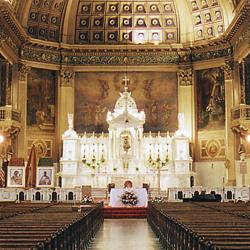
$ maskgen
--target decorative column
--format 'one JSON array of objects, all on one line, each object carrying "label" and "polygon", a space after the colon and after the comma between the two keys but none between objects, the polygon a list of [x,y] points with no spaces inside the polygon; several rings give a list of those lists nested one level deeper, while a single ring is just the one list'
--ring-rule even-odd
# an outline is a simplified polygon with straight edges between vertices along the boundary
[{"label": "decorative column", "polygon": [[228,170],[228,176],[227,185],[230,186],[235,186],[236,184],[235,158],[235,136],[231,129],[231,109],[233,108],[234,104],[234,97],[233,88],[234,90],[233,82],[234,62],[230,60],[225,62],[225,64],[223,68],[224,70],[225,86],[225,118],[226,116],[225,123],[225,149],[226,161],[228,162],[227,166]]},{"label": "decorative column", "polygon": [[179,70],[177,74],[178,78],[178,113],[183,113],[185,117],[185,125],[186,123],[184,130],[185,135],[189,137],[192,142],[194,139],[195,122],[194,115],[194,77],[192,68],[188,67],[189,68],[184,68]]},{"label": "decorative column", "polygon": [[18,155],[20,157],[24,157],[26,160],[27,155],[26,138],[26,133],[27,113],[27,89],[28,73],[30,72],[31,68],[32,67],[25,65],[27,64],[20,63],[18,67],[19,76],[18,91],[18,98],[17,96],[18,102],[17,107],[21,112],[21,129],[17,139],[17,143]]},{"label": "decorative column", "polygon": [[73,113],[74,115],[74,90],[75,72],[68,68],[64,68],[60,71],[59,75],[60,74],[58,78],[58,99],[57,103],[56,128],[56,152],[58,152],[57,158],[59,159],[60,158],[61,146],[62,146],[61,141],[62,134],[67,130],[68,126],[68,113]]}]

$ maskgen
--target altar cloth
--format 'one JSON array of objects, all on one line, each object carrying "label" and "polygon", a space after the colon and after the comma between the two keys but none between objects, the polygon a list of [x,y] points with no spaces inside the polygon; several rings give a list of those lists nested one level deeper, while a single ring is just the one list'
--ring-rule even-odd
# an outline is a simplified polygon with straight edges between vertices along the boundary
[{"label": "altar cloth", "polygon": [[126,189],[116,188],[112,188],[110,194],[110,201],[109,206],[114,207],[127,207],[127,205],[123,204],[121,200],[121,196],[127,191],[133,191],[138,198],[138,203],[134,206],[139,207],[147,207],[148,199],[147,190],[144,188]]}]

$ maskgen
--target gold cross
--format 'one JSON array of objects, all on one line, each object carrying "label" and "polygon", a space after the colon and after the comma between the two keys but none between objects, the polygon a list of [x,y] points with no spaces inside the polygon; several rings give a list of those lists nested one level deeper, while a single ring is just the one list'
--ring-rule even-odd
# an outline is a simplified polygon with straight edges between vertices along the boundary
[{"label": "gold cross", "polygon": [[127,91],[129,83],[130,83],[130,80],[127,76],[126,74],[125,77],[121,80],[123,80],[122,84],[124,85],[125,91]]}]

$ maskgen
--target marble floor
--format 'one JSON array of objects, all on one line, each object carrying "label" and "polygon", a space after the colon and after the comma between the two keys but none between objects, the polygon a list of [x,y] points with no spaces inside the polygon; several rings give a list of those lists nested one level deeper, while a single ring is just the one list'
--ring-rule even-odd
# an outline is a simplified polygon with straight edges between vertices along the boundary
[{"label": "marble floor", "polygon": [[104,223],[97,234],[90,246],[89,250],[150,250],[159,250],[163,249],[160,244],[158,239],[153,232],[148,224],[146,219],[105,219]]}]

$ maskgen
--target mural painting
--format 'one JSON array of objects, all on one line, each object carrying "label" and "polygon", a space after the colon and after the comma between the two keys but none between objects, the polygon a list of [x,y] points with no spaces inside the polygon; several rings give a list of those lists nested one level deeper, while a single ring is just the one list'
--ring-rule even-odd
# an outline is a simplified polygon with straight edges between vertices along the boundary
[{"label": "mural painting", "polygon": [[[122,79],[124,78],[125,74],[121,72],[111,72],[109,73],[99,72],[93,73],[76,73],[75,96],[75,128],[78,133],[89,132],[95,132],[99,133],[104,132],[108,132],[108,125],[106,121],[106,116],[108,111],[113,111],[116,102],[124,88],[122,84]],[[134,72],[132,73],[128,73],[128,78],[130,79],[129,90],[136,102],[138,110],[144,110],[146,115],[146,121],[144,125],[144,131],[147,132],[151,131],[155,132],[159,131],[164,132],[168,131],[172,132],[177,129],[177,104],[178,94],[177,77],[175,72],[168,73],[150,72]]]},{"label": "mural painting", "polygon": [[224,78],[224,74],[222,69],[218,68],[209,69],[201,70],[197,72],[197,104],[198,126],[199,130],[214,130],[223,129],[225,125],[225,95]]},{"label": "mural painting", "polygon": [[27,103],[27,126],[37,126],[41,129],[47,130],[54,129],[55,119],[55,94],[56,76],[56,72],[48,70],[36,69],[32,68],[31,72],[28,77]]}]

